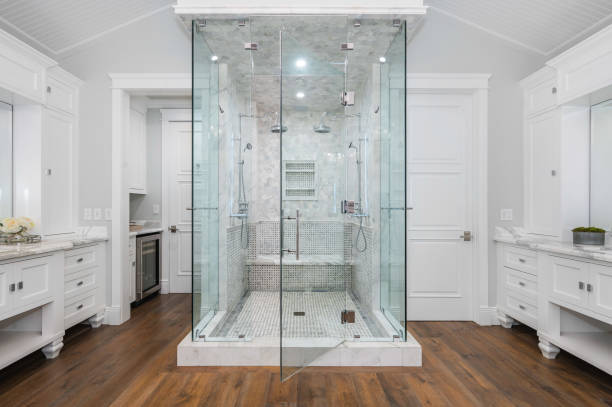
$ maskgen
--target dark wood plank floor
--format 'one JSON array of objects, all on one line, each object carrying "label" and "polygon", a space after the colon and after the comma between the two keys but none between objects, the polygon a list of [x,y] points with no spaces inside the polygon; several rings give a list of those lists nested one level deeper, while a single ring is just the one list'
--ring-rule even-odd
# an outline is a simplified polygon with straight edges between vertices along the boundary
[{"label": "dark wood plank floor", "polygon": [[65,346],[59,358],[49,361],[37,352],[0,372],[0,406],[137,406],[141,405],[264,406],[463,406],[612,406],[612,377],[563,352],[553,361],[542,358],[537,348],[537,339],[534,331],[522,326],[507,330],[500,327],[480,327],[472,323],[446,322],[422,322],[410,324],[410,330],[423,346],[423,368],[308,368],[284,384],[280,384],[278,368],[176,367],[176,345],[187,334],[190,324],[190,297],[186,295],[158,296],[133,310],[133,318],[126,324],[114,327],[104,326],[96,330],[83,325],[70,330],[65,339]]}]

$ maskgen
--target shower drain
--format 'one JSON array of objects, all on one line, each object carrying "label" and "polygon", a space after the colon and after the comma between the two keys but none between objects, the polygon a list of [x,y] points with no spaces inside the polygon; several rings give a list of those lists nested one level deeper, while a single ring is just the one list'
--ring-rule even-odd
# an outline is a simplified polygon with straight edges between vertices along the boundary
[{"label": "shower drain", "polygon": [[303,311],[297,311],[292,313],[294,314],[292,315],[297,316],[305,316],[305,312]]}]

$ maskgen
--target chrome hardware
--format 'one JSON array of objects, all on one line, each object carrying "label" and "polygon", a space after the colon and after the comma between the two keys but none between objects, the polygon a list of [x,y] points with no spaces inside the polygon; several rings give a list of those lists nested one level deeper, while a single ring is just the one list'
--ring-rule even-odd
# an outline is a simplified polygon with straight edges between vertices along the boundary
[{"label": "chrome hardware", "polygon": [[526,309],[525,306],[519,304],[519,308],[522,310],[525,310]]},{"label": "chrome hardware", "polygon": [[22,290],[24,286],[23,281],[19,281],[21,282],[18,282],[17,287],[17,289],[21,290],[21,288]]},{"label": "chrome hardware", "polygon": [[587,288],[587,292],[592,292],[593,288],[593,287],[589,282],[586,287]]},{"label": "chrome hardware", "polygon": [[291,253],[295,253],[296,255],[296,260],[299,260],[300,254],[300,239],[299,235],[300,217],[300,212],[298,208],[296,211],[296,216],[294,217],[287,216],[282,218],[284,220],[296,220],[296,250],[284,249],[283,248],[282,252]]},{"label": "chrome hardware", "polygon": [[133,267],[137,266],[136,265],[136,261],[133,261],[132,264]]},{"label": "chrome hardware", "polygon": [[557,173],[556,170],[551,170],[551,176],[556,176]]},{"label": "chrome hardware", "polygon": [[518,284],[523,287],[525,286],[525,283],[523,282],[519,282]]},{"label": "chrome hardware", "polygon": [[463,239],[465,241],[471,241],[472,239],[472,235],[471,231],[464,231],[463,235],[460,235],[459,238]]},{"label": "chrome hardware", "polygon": [[79,258],[78,260],[77,258],[77,263],[79,263],[83,262],[84,259],[83,258]]},{"label": "chrome hardware", "polygon": [[341,46],[341,50],[344,51],[354,50],[354,43],[342,43]]},{"label": "chrome hardware", "polygon": [[186,209],[187,211],[204,210],[216,210],[219,208],[215,207],[194,207],[196,208],[191,207],[187,207]]},{"label": "chrome hardware", "polygon": [[12,282],[9,286],[9,292],[14,292],[15,290],[15,284],[13,283]]},{"label": "chrome hardware", "polygon": [[551,91],[552,91],[552,94],[556,94],[557,92],[557,87],[553,87]]},{"label": "chrome hardware", "polygon": [[410,211],[415,209],[412,207],[406,207],[405,210]]},{"label": "chrome hardware", "polygon": [[399,19],[393,19],[392,26],[395,27],[400,27],[401,25],[401,20]]},{"label": "chrome hardware", "polygon": [[206,20],[201,19],[197,19],[199,20],[196,20],[196,31],[199,32],[203,31],[203,30],[206,26]]},{"label": "chrome hardware", "polygon": [[355,94],[352,90],[348,92],[341,92],[341,104],[344,106],[353,106],[355,103]]},{"label": "chrome hardware", "polygon": [[258,49],[258,44],[256,43],[245,43],[244,45],[244,49],[246,50],[257,51]]},{"label": "chrome hardware", "polygon": [[244,27],[248,24],[247,23],[246,19],[242,19],[238,20],[238,26],[240,27]]},{"label": "chrome hardware", "polygon": [[521,258],[518,259],[520,263],[524,263],[527,261],[525,259]]},{"label": "chrome hardware", "polygon": [[83,304],[81,304],[77,306],[77,310],[79,310],[83,308]]},{"label": "chrome hardware", "polygon": [[168,230],[172,233],[176,233],[178,230],[177,226],[175,225],[171,225],[173,226],[168,227]]},{"label": "chrome hardware", "polygon": [[580,281],[578,283],[578,287],[581,291],[582,290],[584,289],[585,283]]},{"label": "chrome hardware", "polygon": [[77,287],[78,285],[79,287],[83,285],[85,283],[82,281],[80,281],[77,283]]},{"label": "chrome hardware", "polygon": [[353,26],[357,28],[361,26],[361,21],[359,20],[354,20],[353,25]]},{"label": "chrome hardware", "polygon": [[46,172],[46,174],[50,176],[51,174],[52,176],[52,169],[47,169]]},{"label": "chrome hardware", "polygon": [[51,86],[47,86],[46,91],[47,93],[51,93],[52,91],[52,90]]}]

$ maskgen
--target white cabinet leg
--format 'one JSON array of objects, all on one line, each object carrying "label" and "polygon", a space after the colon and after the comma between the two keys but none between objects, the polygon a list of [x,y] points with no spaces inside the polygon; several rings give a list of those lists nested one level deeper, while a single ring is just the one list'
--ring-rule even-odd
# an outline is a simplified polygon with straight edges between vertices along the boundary
[{"label": "white cabinet leg", "polygon": [[538,346],[543,356],[548,359],[555,359],[558,354],[559,354],[560,350],[560,348],[554,345],[548,341],[541,338],[540,337]]},{"label": "white cabinet leg", "polygon": [[47,359],[52,359],[56,358],[59,354],[64,345],[63,342],[63,337],[60,337],[52,342],[41,349]]},{"label": "white cabinet leg", "polygon": [[498,314],[498,319],[500,322],[501,326],[508,329],[512,327],[515,323],[515,320],[505,314],[501,313]]},{"label": "white cabinet leg", "polygon": [[88,322],[93,329],[98,328],[101,326],[104,319],[104,311],[93,316],[88,319]]}]

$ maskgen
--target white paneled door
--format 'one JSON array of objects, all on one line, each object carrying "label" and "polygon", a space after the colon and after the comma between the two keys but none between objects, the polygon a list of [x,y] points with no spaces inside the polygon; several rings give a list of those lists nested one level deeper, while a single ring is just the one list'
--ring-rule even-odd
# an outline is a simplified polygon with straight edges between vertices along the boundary
[{"label": "white paneled door", "polygon": [[407,204],[412,210],[408,210],[407,238],[407,320],[472,320],[471,306],[472,286],[472,245],[470,240],[463,237],[465,232],[472,233],[472,184],[471,180],[472,144],[472,96],[460,94],[409,94],[407,98]]},{"label": "white paneled door", "polygon": [[192,271],[192,261],[191,254],[192,232],[191,210],[192,202],[192,149],[191,122],[181,121],[169,121],[165,128],[168,132],[166,142],[167,153],[166,179],[168,183],[167,188],[168,193],[166,202],[168,206],[167,212],[169,228],[166,232],[168,237],[167,241],[169,245],[168,251],[169,279],[169,293],[191,293]]}]

